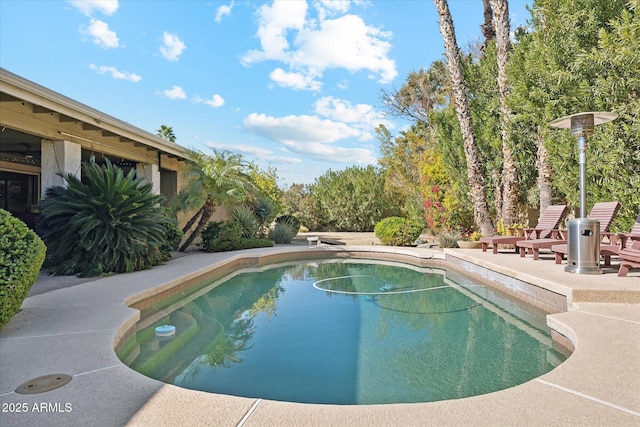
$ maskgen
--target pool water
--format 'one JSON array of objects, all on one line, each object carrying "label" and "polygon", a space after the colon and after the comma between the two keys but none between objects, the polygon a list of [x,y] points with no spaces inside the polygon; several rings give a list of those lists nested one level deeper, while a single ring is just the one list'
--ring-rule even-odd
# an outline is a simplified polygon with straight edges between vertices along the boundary
[{"label": "pool water", "polygon": [[[296,402],[331,404],[368,404],[434,401],[472,396],[512,387],[544,374],[566,359],[554,346],[543,313],[451,271],[395,264],[320,260],[265,268],[258,271],[242,271],[214,285],[208,290],[171,303],[141,324],[137,333],[120,347],[118,354],[132,368],[151,377],[186,388],[239,396]],[[170,337],[155,337],[155,328],[162,325],[174,325],[177,333]]]}]

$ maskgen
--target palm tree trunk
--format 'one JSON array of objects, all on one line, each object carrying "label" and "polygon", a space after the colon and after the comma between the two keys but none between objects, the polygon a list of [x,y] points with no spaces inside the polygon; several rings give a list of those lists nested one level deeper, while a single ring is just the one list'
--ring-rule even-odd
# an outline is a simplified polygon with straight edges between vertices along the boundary
[{"label": "palm tree trunk", "polygon": [[464,77],[452,19],[446,0],[434,0],[440,19],[440,30],[443,36],[448,67],[451,78],[457,116],[461,129],[467,165],[467,179],[470,189],[470,195],[474,208],[474,217],[476,224],[483,235],[492,235],[494,230],[485,193],[484,177],[478,149],[476,144]]},{"label": "palm tree trunk", "polygon": [[203,205],[191,218],[182,229],[182,232],[185,233],[193,226],[198,218],[202,213],[205,207],[205,205]]},{"label": "palm tree trunk", "polygon": [[207,201],[201,210],[202,210],[202,214],[198,223],[195,230],[191,233],[189,237],[183,244],[180,248],[180,252],[184,252],[193,242],[195,239],[202,231],[209,221],[215,211],[215,204],[211,201]]},{"label": "palm tree trunk", "polygon": [[496,216],[498,219],[503,217],[502,216],[503,195],[502,192],[503,187],[502,184],[502,175],[498,169],[494,169],[492,174],[492,178],[495,186],[494,202],[495,204]]},{"label": "palm tree trunk", "polygon": [[484,21],[482,26],[481,24],[481,30],[485,40],[483,44],[482,49],[484,50],[491,40],[496,36],[494,27],[492,23],[493,14],[491,5],[490,0],[483,0],[483,11]]},{"label": "palm tree trunk", "polygon": [[551,206],[553,202],[552,183],[552,169],[548,162],[548,154],[542,138],[542,130],[539,125],[538,129],[536,165],[538,172],[537,183],[539,188],[540,208],[540,212],[544,212],[547,207]]},{"label": "palm tree trunk", "polygon": [[510,226],[517,221],[518,187],[517,182],[517,171],[510,141],[509,129],[512,113],[506,101],[510,91],[507,80],[507,64],[509,59],[510,39],[510,30],[508,6],[507,0],[490,0],[493,11],[493,19],[496,39],[498,75],[497,81],[499,92],[499,102],[501,114],[501,129],[503,160],[502,183],[502,213],[501,217],[505,226]]},{"label": "palm tree trunk", "polygon": [[[204,204],[189,220],[186,224],[182,229],[183,235],[186,235],[187,231],[191,228],[196,221],[201,215],[204,209]],[[180,241],[177,241],[173,248],[174,251],[178,250],[178,249],[180,245]]]}]

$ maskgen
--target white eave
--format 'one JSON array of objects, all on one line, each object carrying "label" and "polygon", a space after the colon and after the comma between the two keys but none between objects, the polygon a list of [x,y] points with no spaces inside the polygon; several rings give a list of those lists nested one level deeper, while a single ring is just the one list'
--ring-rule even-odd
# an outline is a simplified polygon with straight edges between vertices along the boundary
[{"label": "white eave", "polygon": [[185,148],[175,143],[168,141],[116,118],[74,100],[12,73],[0,67],[0,92],[14,98],[25,101],[37,107],[47,110],[113,134],[118,135],[122,138],[154,149],[169,156],[184,160],[187,156]]}]

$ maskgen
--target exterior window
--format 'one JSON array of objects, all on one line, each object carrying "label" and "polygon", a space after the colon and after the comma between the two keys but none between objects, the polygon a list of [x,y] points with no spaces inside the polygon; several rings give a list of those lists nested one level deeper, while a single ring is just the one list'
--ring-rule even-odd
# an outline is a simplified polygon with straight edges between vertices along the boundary
[{"label": "exterior window", "polygon": [[163,169],[160,169],[160,192],[167,200],[162,204],[166,207],[177,193],[177,172]]},{"label": "exterior window", "polygon": [[0,171],[0,208],[8,211],[26,223],[32,228],[35,223],[35,219],[38,213],[39,178],[38,175],[34,175]]}]

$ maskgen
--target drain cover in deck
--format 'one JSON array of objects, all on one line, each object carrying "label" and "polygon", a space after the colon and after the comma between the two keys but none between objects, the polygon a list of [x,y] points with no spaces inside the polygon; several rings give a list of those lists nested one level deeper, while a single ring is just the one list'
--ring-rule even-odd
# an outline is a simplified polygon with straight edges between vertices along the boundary
[{"label": "drain cover in deck", "polygon": [[34,394],[43,393],[63,386],[72,380],[72,376],[65,374],[50,374],[32,379],[20,385],[15,391],[16,393],[23,394]]}]

